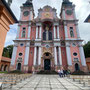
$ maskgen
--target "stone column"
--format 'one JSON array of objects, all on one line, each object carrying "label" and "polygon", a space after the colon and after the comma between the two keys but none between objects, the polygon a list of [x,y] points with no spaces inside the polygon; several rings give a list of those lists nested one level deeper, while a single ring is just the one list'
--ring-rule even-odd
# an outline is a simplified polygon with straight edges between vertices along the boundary
[{"label": "stone column", "polygon": [[24,65],[28,65],[29,55],[30,49],[29,51],[30,47],[30,43],[28,42],[26,45],[25,52]]},{"label": "stone column", "polygon": [[39,47],[38,58],[38,64],[41,65],[41,47]]},{"label": "stone column", "polygon": [[18,25],[18,28],[16,37],[18,40],[19,36],[20,30],[20,25]]},{"label": "stone column", "polygon": [[38,25],[36,28],[36,39],[38,39]]},{"label": "stone column", "polygon": [[23,9],[21,7],[20,19],[19,19],[21,22],[23,14]]},{"label": "stone column", "polygon": [[54,29],[54,39],[56,39],[56,30],[55,25],[53,31]]},{"label": "stone column", "polygon": [[32,18],[32,11],[30,11],[29,21],[30,20],[31,22]]},{"label": "stone column", "polygon": [[59,48],[58,52],[59,50],[59,58],[60,66],[62,66],[62,57],[61,52],[61,48],[59,46],[58,50]]},{"label": "stone column", "polygon": [[56,47],[54,47],[54,54],[55,64],[57,67],[57,54]]},{"label": "stone column", "polygon": [[79,49],[81,60],[82,66],[86,66],[86,62],[84,52],[83,48],[81,44],[80,42]]},{"label": "stone column", "polygon": [[11,61],[11,65],[15,65],[15,61],[17,52],[17,43],[15,43],[13,50],[12,58]]},{"label": "stone column", "polygon": [[65,11],[64,7],[62,12],[63,14],[63,19],[66,20]]},{"label": "stone column", "polygon": [[34,50],[34,60],[33,64],[35,67],[36,63],[36,60],[37,56],[36,58],[37,54],[37,47],[35,45]]},{"label": "stone column", "polygon": [[75,9],[75,5],[73,5],[73,10],[74,18],[76,21],[76,16]]},{"label": "stone column", "polygon": [[72,62],[71,55],[70,47],[69,43],[66,43],[66,48],[67,60],[68,66],[72,66]]},{"label": "stone column", "polygon": [[28,31],[28,38],[30,39],[31,27],[29,24]]},{"label": "stone column", "polygon": [[77,38],[80,38],[79,27],[78,29],[78,24],[75,24],[76,26]]},{"label": "stone column", "polygon": [[39,38],[41,39],[42,33],[42,27],[40,26]]},{"label": "stone column", "polygon": [[57,28],[57,38],[60,39],[59,27],[58,25]]},{"label": "stone column", "polygon": [[65,38],[68,38],[67,26],[66,22],[64,22],[64,26]]}]

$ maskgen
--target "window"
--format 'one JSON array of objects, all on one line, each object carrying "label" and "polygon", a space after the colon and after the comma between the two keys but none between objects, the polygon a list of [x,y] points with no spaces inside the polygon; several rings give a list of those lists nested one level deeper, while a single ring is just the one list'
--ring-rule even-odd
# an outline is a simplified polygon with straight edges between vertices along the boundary
[{"label": "window", "polygon": [[48,31],[44,31],[43,34],[43,40],[52,40],[52,32]]},{"label": "window", "polygon": [[72,46],[75,47],[77,45],[74,43],[72,43]]},{"label": "window", "polygon": [[46,40],[46,32],[43,32],[43,40]]},{"label": "window", "polygon": [[21,42],[20,46],[24,46],[23,42],[22,44]]},{"label": "window", "polygon": [[52,40],[52,32],[49,31],[49,40]]},{"label": "window", "polygon": [[46,53],[46,56],[49,56],[49,53]]},{"label": "window", "polygon": [[25,38],[26,30],[25,26],[22,30],[22,38]]},{"label": "window", "polygon": [[22,56],[24,54],[20,53],[19,52],[19,56]]},{"label": "window", "polygon": [[70,27],[70,36],[73,37],[74,37],[73,27]]},{"label": "window", "polygon": [[75,52],[72,54],[75,56],[77,56],[77,53]]}]

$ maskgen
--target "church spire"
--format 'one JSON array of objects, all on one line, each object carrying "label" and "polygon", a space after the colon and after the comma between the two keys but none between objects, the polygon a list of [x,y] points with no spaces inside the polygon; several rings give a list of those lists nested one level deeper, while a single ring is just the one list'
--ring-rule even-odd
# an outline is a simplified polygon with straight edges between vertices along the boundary
[{"label": "church spire", "polygon": [[28,0],[25,2],[32,3],[32,0]]},{"label": "church spire", "polygon": [[68,0],[63,0],[63,3],[62,4],[66,6],[68,6],[73,5],[71,4],[73,3]]},{"label": "church spire", "polygon": [[25,7],[33,7],[32,1],[34,0],[26,0],[26,2],[22,5]]}]

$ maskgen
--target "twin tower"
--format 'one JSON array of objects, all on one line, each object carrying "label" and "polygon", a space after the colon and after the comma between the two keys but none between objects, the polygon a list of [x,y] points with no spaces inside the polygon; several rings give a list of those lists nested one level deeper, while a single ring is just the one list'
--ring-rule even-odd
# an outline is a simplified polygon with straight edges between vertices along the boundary
[{"label": "twin tower", "polygon": [[58,69],[62,68],[65,70],[70,70],[71,72],[79,70],[85,71],[87,70],[86,65],[86,63],[83,49],[82,42],[83,40],[80,38],[78,26],[78,20],[76,19],[75,10],[75,5],[73,5],[73,3],[68,0],[63,0],[61,8],[60,18],[57,16],[56,9],[49,6],[48,5],[38,10],[38,15],[35,19],[34,16],[35,16],[33,6],[32,0],[28,0],[21,6],[21,10],[20,19],[18,24],[18,28],[16,38],[14,41],[13,55],[12,56],[11,65],[10,69],[13,70],[20,70],[26,72],[30,72],[35,71],[37,72],[43,70],[53,70],[57,71]]}]

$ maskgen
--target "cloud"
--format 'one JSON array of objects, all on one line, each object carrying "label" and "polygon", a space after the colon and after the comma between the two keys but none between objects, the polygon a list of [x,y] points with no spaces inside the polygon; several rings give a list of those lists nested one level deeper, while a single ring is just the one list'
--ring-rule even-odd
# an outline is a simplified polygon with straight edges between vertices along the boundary
[{"label": "cloud", "polygon": [[17,24],[13,24],[15,25],[10,25],[10,30],[7,34],[5,44],[5,46],[7,46],[15,43],[12,41],[16,38],[17,28]]},{"label": "cloud", "polygon": [[[76,5],[76,10],[75,8],[77,19],[79,19],[79,23],[78,21],[79,25],[78,24],[79,29],[81,38],[85,40],[86,41],[90,40],[90,29],[89,31],[90,24],[84,23],[85,20],[90,13],[90,6],[88,2],[90,0],[70,0],[72,3]],[[34,12],[35,12],[35,16],[36,18],[38,14],[38,10],[41,6],[42,9],[45,5],[50,5],[51,7],[55,7],[57,10],[57,16],[59,17],[60,12],[61,8],[61,4],[62,0],[33,0]],[[20,15],[20,6],[22,6],[22,4],[27,0],[13,0],[13,2],[11,6],[11,8],[13,12],[19,21]],[[9,44],[13,44],[13,40],[14,40],[16,36],[17,26],[15,23],[14,25],[9,28],[11,28],[7,35],[5,45],[6,46]]]}]

